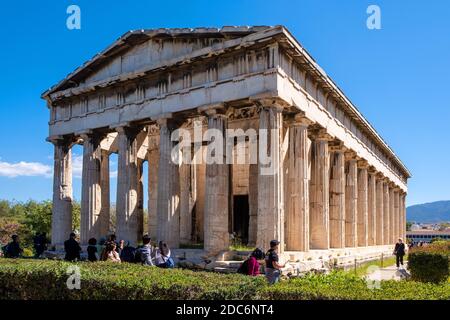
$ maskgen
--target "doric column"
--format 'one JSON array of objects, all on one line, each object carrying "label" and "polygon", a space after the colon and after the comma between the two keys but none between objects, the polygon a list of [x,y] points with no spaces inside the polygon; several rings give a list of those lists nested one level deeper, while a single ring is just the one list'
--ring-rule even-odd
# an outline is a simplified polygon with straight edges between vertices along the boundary
[{"label": "doric column", "polygon": [[282,142],[283,121],[282,108],[279,106],[268,102],[263,104],[260,110],[259,129],[258,180],[258,213],[257,246],[266,250],[269,246],[270,241],[276,239],[280,241],[280,252],[284,252],[284,208],[283,167],[281,146]]},{"label": "doric column", "polygon": [[180,242],[183,244],[187,244],[191,242],[192,238],[192,212],[195,202],[196,178],[196,173],[195,166],[190,163],[185,163],[183,162],[180,166],[179,170],[180,174]]},{"label": "doric column", "polygon": [[369,171],[368,194],[368,246],[372,246],[376,245],[377,231],[377,201],[376,188],[377,184],[376,177],[376,173],[373,169]]},{"label": "doric column", "polygon": [[144,160],[138,159],[138,176],[137,203],[137,212],[136,227],[136,231],[138,239],[143,235],[144,229],[144,189],[143,168],[143,164]]},{"label": "doric column", "polygon": [[377,214],[376,221],[376,245],[383,245],[384,243],[384,183],[382,179],[383,178],[377,177],[376,186],[377,190],[376,191],[376,197],[377,201],[376,208],[377,211],[376,216]]},{"label": "doric column", "polygon": [[345,154],[347,159],[346,168],[346,188],[345,192],[346,198],[345,230],[346,247],[357,247],[357,232],[358,192],[357,177],[358,173],[357,162],[356,154],[353,152],[349,152]]},{"label": "doric column", "polygon": [[119,240],[129,241],[131,245],[135,245],[140,241],[139,226],[140,213],[139,212],[139,199],[138,194],[140,186],[140,179],[138,159],[138,147],[137,136],[140,130],[138,128],[124,127],[117,128],[118,134],[118,166],[117,189],[116,212],[116,233]]},{"label": "doric column", "polygon": [[357,182],[358,182],[358,199],[357,203],[358,207],[357,226],[358,246],[363,247],[368,246],[368,166],[367,162],[363,161],[359,161],[358,164],[359,166]]},{"label": "doric column", "polygon": [[218,252],[224,250],[228,250],[229,244],[229,232],[228,228],[229,210],[229,185],[230,165],[226,163],[226,139],[227,119],[225,115],[220,113],[221,109],[212,108],[205,110],[208,116],[208,129],[212,135],[207,147],[205,190],[204,227],[204,249],[208,252]]},{"label": "doric column", "polygon": [[400,236],[400,232],[399,228],[400,224],[400,190],[401,189],[398,188],[394,189],[394,233],[393,242],[395,243],[398,239]]},{"label": "doric column", "polygon": [[180,212],[179,203],[180,199],[179,170],[179,165],[172,160],[171,153],[174,143],[171,139],[171,134],[176,127],[174,122],[171,119],[165,118],[157,120],[160,127],[159,156],[158,176],[157,207],[157,237],[158,241],[165,241],[169,247],[178,248],[180,241]]},{"label": "doric column", "polygon": [[100,220],[98,219],[101,212],[102,203],[101,196],[101,161],[102,153],[100,143],[103,137],[95,133],[82,134],[83,144],[83,159],[82,182],[81,207],[80,228],[80,238],[81,244],[86,245],[91,237],[97,237],[98,233]]},{"label": "doric column", "polygon": [[249,237],[248,246],[255,246],[257,237],[258,221],[257,216],[258,218],[258,164],[250,164],[249,167]]},{"label": "doric column", "polygon": [[383,197],[383,204],[384,202],[383,209],[383,243],[386,245],[391,243],[390,238],[390,202],[389,183],[387,179],[388,178],[386,178],[383,183],[383,188],[384,192]]},{"label": "doric column", "polygon": [[102,150],[101,155],[101,159],[100,163],[101,169],[100,175],[101,185],[101,207],[99,219],[99,225],[98,232],[96,238],[105,237],[110,233],[110,175],[109,156],[108,151]]},{"label": "doric column", "polygon": [[149,141],[147,158],[148,160],[148,233],[152,239],[157,239],[157,201],[158,179],[159,155],[159,130],[157,125],[150,125],[148,130],[149,134]]},{"label": "doric column", "polygon": [[390,182],[389,187],[389,243],[387,244],[394,244],[395,242],[394,238],[395,236],[395,217],[394,192],[394,188],[392,184]]},{"label": "doric column", "polygon": [[402,231],[402,235],[403,241],[406,241],[406,205],[406,193],[404,193],[402,197],[402,214],[401,212],[403,223],[401,227]]},{"label": "doric column", "polygon": [[330,185],[330,248],[345,248],[345,188],[346,184],[345,173],[345,148],[340,144],[330,147],[331,166]]},{"label": "doric column", "polygon": [[329,235],[329,171],[330,161],[328,144],[330,140],[330,136],[323,130],[322,130],[313,137],[311,149],[311,169],[310,192],[310,245],[311,249],[329,249],[330,246]]},{"label": "doric column", "polygon": [[310,144],[308,136],[308,127],[311,122],[307,119],[301,116],[297,116],[290,125],[289,132],[288,184],[289,193],[287,198],[289,202],[288,209],[286,213],[286,249],[290,251],[309,251],[309,181],[308,172],[310,164],[309,152]]},{"label": "doric column", "polygon": [[52,141],[54,145],[54,167],[53,190],[52,228],[51,241],[52,245],[60,247],[68,237],[72,229],[72,159],[71,150],[72,142],[67,139],[62,139],[60,140]]}]

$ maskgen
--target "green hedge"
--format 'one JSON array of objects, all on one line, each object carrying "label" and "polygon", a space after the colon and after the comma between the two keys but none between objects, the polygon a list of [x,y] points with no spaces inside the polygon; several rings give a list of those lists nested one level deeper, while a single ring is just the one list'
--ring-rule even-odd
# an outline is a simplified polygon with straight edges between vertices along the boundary
[{"label": "green hedge", "polygon": [[421,247],[411,250],[408,256],[408,268],[411,273],[411,278],[417,281],[437,283],[444,282],[447,280],[450,274],[449,268],[450,250],[450,242],[442,241],[438,241],[426,247]]},{"label": "green hedge", "polygon": [[334,272],[329,275],[311,275],[282,282],[273,286],[268,286],[264,277],[250,277],[237,274],[219,274],[211,272],[200,272],[178,269],[167,270],[123,263],[119,264],[102,262],[96,263],[81,262],[74,265],[80,266],[81,276],[81,290],[68,290],[66,284],[68,276],[66,272],[68,267],[75,264],[59,261],[22,259],[18,260],[0,259],[0,299],[120,299],[288,299],[300,300],[309,299],[437,299],[450,299],[450,284],[436,284],[407,281],[383,281],[380,289],[370,289],[364,280],[345,272]]}]

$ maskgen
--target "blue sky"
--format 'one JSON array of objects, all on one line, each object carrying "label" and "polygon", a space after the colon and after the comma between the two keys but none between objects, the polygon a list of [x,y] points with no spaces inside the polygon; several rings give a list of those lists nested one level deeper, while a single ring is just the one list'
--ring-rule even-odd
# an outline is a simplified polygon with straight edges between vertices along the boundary
[{"label": "blue sky", "polygon": [[[449,87],[450,63],[450,2],[443,0],[425,1],[339,0],[257,1],[244,0],[226,1],[125,1],[83,0],[33,1],[3,2],[0,8],[0,22],[2,74],[0,78],[0,199],[36,200],[49,199],[53,195],[51,174],[53,147],[45,141],[48,130],[48,111],[40,96],[43,91],[63,78],[75,68],[104,48],[128,30],[145,28],[238,25],[285,25],[357,106],[404,162],[414,175],[409,184],[408,205],[439,200],[450,200],[450,91]],[[381,8],[382,30],[369,30],[366,26],[366,9],[372,3]],[[81,30],[67,30],[66,25],[66,9],[71,3],[81,7]],[[79,199],[81,187],[78,168],[74,178],[74,196]],[[76,157],[81,155],[83,149],[76,147],[74,151]],[[113,157],[113,169],[117,160]]]}]

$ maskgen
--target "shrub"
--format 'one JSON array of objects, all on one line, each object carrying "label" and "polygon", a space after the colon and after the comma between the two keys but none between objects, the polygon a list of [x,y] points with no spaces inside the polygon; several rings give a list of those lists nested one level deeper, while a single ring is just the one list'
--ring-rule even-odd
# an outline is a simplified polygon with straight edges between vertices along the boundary
[{"label": "shrub", "polygon": [[[86,262],[70,263],[62,261],[22,259],[0,259],[0,299],[25,299],[29,300],[90,299],[165,299],[169,300],[186,299],[276,299],[299,300],[313,299],[330,300],[396,299],[450,299],[450,286],[446,284],[423,283],[411,281],[382,281],[380,289],[370,289],[365,280],[346,272],[335,271],[328,275],[311,274],[304,277],[287,280],[272,286],[267,285],[264,277],[251,277],[238,274],[220,274],[212,272],[197,272],[179,269],[161,269],[125,263],[119,264],[103,262],[91,263]],[[66,284],[68,277],[67,268],[74,265],[80,268],[81,290],[69,290]]]},{"label": "shrub", "polygon": [[438,241],[428,246],[416,248],[410,251],[408,258],[408,268],[411,273],[412,279],[423,282],[430,282],[437,283],[446,281],[449,276],[450,241]]}]

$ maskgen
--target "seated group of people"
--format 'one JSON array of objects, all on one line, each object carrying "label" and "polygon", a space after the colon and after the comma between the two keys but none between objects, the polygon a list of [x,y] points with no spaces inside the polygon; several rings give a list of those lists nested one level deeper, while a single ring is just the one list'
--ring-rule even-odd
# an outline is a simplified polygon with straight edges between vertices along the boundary
[{"label": "seated group of people", "polygon": [[[97,245],[97,241],[95,238],[91,238],[88,243],[87,252],[89,261],[94,262],[99,260],[104,261],[118,262],[139,263],[149,266],[155,266],[163,268],[174,268],[174,262],[170,255],[171,255],[170,250],[166,243],[162,241],[159,242],[158,247],[153,247],[151,243],[151,239],[148,235],[144,235],[142,239],[142,245],[135,248],[130,245],[129,242],[125,244],[125,240],[116,241],[116,237],[114,234],[109,236],[108,240],[104,244],[103,249],[99,251]],[[65,254],[65,260],[70,261],[80,260],[81,247],[76,239],[75,233],[71,233],[70,238],[64,242]]]},{"label": "seated group of people", "polygon": [[260,273],[260,265],[259,260],[265,260],[265,275],[267,280],[270,284],[274,284],[280,280],[281,274],[281,269],[285,267],[285,265],[279,263],[278,249],[279,245],[279,240],[272,240],[270,243],[270,248],[265,255],[261,248],[257,248],[253,251],[248,259],[243,262],[238,270],[238,273],[245,274],[251,276],[258,276]]}]

